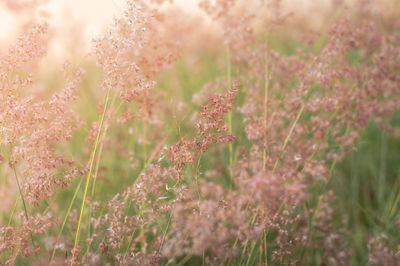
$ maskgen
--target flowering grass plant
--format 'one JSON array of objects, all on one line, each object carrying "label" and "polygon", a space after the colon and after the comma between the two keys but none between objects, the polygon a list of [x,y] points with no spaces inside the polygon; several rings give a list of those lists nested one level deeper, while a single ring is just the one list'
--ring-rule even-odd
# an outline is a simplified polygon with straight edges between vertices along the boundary
[{"label": "flowering grass plant", "polygon": [[6,265],[270,265],[292,264],[307,265],[398,265],[400,258],[400,166],[398,162],[400,158],[400,23],[398,17],[375,12],[364,3],[351,8],[332,0],[336,13],[315,31],[313,22],[287,11],[281,1],[199,0],[201,17],[176,11],[168,1],[127,1],[126,8],[103,35],[93,39],[91,52],[80,65],[65,63],[61,69],[62,76],[46,77],[61,85],[57,89],[40,76],[40,60],[45,56],[51,37],[47,32],[51,25],[37,24],[26,30],[0,59],[0,187],[5,207],[1,207],[0,240],[0,261]]}]

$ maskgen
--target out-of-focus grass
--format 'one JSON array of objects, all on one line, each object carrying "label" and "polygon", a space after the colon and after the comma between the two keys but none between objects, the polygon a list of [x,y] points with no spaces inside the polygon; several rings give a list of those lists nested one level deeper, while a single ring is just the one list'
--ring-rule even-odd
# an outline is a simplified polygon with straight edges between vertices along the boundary
[{"label": "out-of-focus grass", "polygon": [[[341,163],[335,164],[330,181],[322,192],[326,193],[330,190],[335,191],[336,197],[333,205],[334,217],[333,225],[342,229],[346,238],[346,249],[352,251],[352,265],[363,265],[368,264],[368,241],[372,236],[386,235],[392,244],[399,241],[400,235],[397,224],[400,218],[400,127],[400,114],[398,110],[394,115],[391,121],[393,132],[386,132],[379,128],[375,123],[371,122],[362,130],[360,139],[355,145],[356,150],[345,158]],[[282,54],[289,55],[299,48],[306,52],[317,52],[327,40],[322,36],[311,48],[300,43],[270,35],[270,46]],[[260,246],[254,242],[248,244],[247,248],[239,258],[230,262],[234,265],[255,265],[265,262],[265,256],[259,252]],[[321,249],[308,250],[303,254],[299,253],[298,260],[314,265],[325,264]],[[201,257],[184,257],[177,264],[182,265],[201,265],[202,261]],[[234,133],[239,134],[237,145],[248,146],[244,136],[239,135],[243,131],[243,123],[235,123]],[[360,61],[369,59],[364,57],[355,49],[348,54],[348,60],[352,65]],[[271,251],[274,247],[274,233],[270,233],[267,239],[269,247],[267,260],[269,264],[276,264],[271,261]],[[310,199],[315,199],[320,196],[321,188],[310,189]],[[193,80],[186,78],[190,86],[202,84],[197,75]],[[180,72],[191,77],[191,72],[182,64],[178,66]],[[206,153],[203,165],[207,164],[215,154]],[[223,153],[224,158],[222,161],[226,167],[229,162],[226,149]],[[234,121],[239,121],[240,114],[234,113]],[[241,94],[237,103],[238,107],[244,98]],[[182,99],[191,100],[190,95],[185,95]],[[323,88],[316,87],[312,94]],[[188,90],[186,94],[196,92]],[[293,87],[297,86],[294,78]],[[210,80],[211,75],[203,81]],[[282,91],[282,100],[285,95]],[[184,80],[180,81],[185,84]]]},{"label": "out-of-focus grass", "polygon": [[[396,112],[391,122],[395,132],[386,133],[371,121],[363,131],[361,137],[356,145],[356,150],[335,167],[331,181],[325,191],[334,190],[337,197],[334,204],[336,226],[344,226],[343,230],[347,232],[347,248],[353,251],[352,263],[356,265],[368,263],[368,240],[372,235],[386,234],[390,242],[399,241],[400,237],[397,222],[400,218],[400,112]],[[143,154],[144,146],[140,140],[145,130],[141,121],[133,120],[128,124],[117,128],[113,128],[107,133],[112,142],[108,143],[100,163],[100,168],[94,201],[105,202],[134,182],[148,159],[148,155]],[[170,70],[160,76],[156,90],[166,91],[167,99],[173,103],[183,102],[187,105],[185,121],[178,121],[173,115],[166,123],[167,132],[161,132],[167,136],[165,146],[179,141],[180,135],[189,137],[193,132],[193,126],[188,123],[192,114],[200,108],[192,102],[192,95],[199,91],[205,83],[226,75],[223,60],[219,61],[210,54],[205,54],[191,61],[181,60]],[[85,161],[89,146],[85,141],[90,124],[98,118],[96,102],[103,97],[104,91],[99,89],[101,73],[94,66],[88,66],[78,97],[76,108],[88,123],[85,127],[76,133],[70,146],[70,156],[78,161]],[[199,170],[200,176],[204,178],[204,169],[210,169],[212,164],[220,164],[226,171],[220,182],[229,183],[229,154],[228,147],[209,151],[202,156]],[[311,47],[307,47],[301,43],[276,36],[268,36],[271,47],[280,53],[288,55],[293,53],[295,49],[299,48],[309,52],[317,51],[326,40],[322,37]],[[264,254],[259,254],[260,246],[250,242],[239,259],[232,261],[232,265],[254,265],[266,260]],[[234,109],[233,114],[233,132],[238,138],[233,147],[234,152],[239,145],[250,146],[244,135],[242,116]],[[67,209],[79,180],[75,180],[69,190],[60,191],[56,199],[60,218]],[[324,263],[320,250],[308,250],[303,254],[299,254],[299,259],[312,264]],[[119,153],[121,147],[117,140],[122,140],[124,148],[131,152],[134,158],[139,162],[137,167],[131,168],[128,159]],[[185,257],[177,264],[186,265],[202,265],[202,257]],[[274,247],[274,232],[267,237],[269,248],[267,260],[271,263],[271,251]],[[356,50],[349,54],[349,61],[353,63],[363,59]],[[310,189],[310,199],[318,198],[321,189]],[[64,235],[74,235],[74,225],[68,225],[64,231]],[[245,95],[240,91],[235,106],[241,106]],[[82,193],[78,193],[74,206],[77,209],[82,201]],[[154,143],[147,146],[147,152],[155,147]],[[232,75],[234,79],[237,68],[233,67]],[[18,257],[16,264],[23,263]],[[179,125],[180,134],[178,134],[177,121]],[[295,78],[292,87],[296,86]],[[187,175],[190,179],[190,168]],[[133,133],[129,134],[130,127]],[[166,228],[167,224],[161,225]]]},{"label": "out-of-focus grass", "polygon": [[357,149],[342,162],[338,166],[332,185],[337,195],[336,205],[337,219],[347,218],[345,223],[346,229],[352,232],[347,235],[350,246],[354,253],[353,263],[358,264],[365,264],[368,260],[368,250],[367,248],[368,238],[372,236],[386,235],[390,244],[400,240],[400,235],[397,223],[400,218],[399,206],[398,204],[400,189],[400,137],[399,133],[400,127],[400,112],[396,112],[391,122],[395,129],[395,134],[389,134],[382,130],[374,123],[369,123],[358,142]]}]

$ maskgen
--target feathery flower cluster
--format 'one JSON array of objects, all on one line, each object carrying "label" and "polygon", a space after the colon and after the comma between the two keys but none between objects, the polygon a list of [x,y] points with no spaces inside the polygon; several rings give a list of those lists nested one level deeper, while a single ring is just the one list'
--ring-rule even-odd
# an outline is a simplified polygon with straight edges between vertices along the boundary
[{"label": "feathery flower cluster", "polygon": [[45,40],[43,36],[46,31],[47,25],[37,25],[25,36],[20,38],[15,46],[9,50],[9,54],[3,57],[0,62],[1,76],[1,91],[0,98],[5,104],[1,106],[0,122],[1,128],[1,145],[9,147],[11,151],[7,156],[3,155],[8,160],[8,164],[18,176],[23,177],[24,183],[22,190],[24,195],[29,203],[36,203],[40,200],[49,197],[56,187],[65,187],[73,175],[65,175],[61,178],[57,176],[61,168],[65,168],[65,172],[73,169],[73,162],[67,159],[56,151],[56,144],[62,141],[67,141],[71,139],[72,134],[81,124],[79,118],[68,104],[75,99],[74,93],[78,86],[82,73],[81,69],[72,77],[65,76],[68,80],[67,86],[61,91],[55,94],[48,100],[42,100],[27,94],[27,90],[34,86],[32,74],[23,75],[18,73],[28,70],[45,54]]},{"label": "feathery flower cluster", "polygon": [[[281,9],[281,1],[275,0],[260,4],[259,10],[252,9],[253,5],[234,0],[200,1],[199,6],[211,19],[218,36],[208,36],[221,46],[212,51],[217,54],[224,49],[223,72],[207,81],[193,72],[193,83],[204,87],[200,92],[183,84],[181,89],[175,79],[185,75],[182,65],[192,67],[198,63],[190,53],[198,52],[198,46],[186,47],[180,43],[190,32],[177,30],[181,15],[160,8],[166,1],[127,1],[127,9],[104,36],[93,40],[92,56],[102,72],[101,88],[106,93],[105,102],[93,104],[100,119],[91,124],[86,140],[92,148],[87,169],[82,169],[86,162],[75,162],[59,144],[73,145],[73,135],[84,123],[70,104],[75,101],[83,70],[78,70],[72,76],[69,65],[64,67],[66,87],[47,98],[33,94],[37,64],[46,51],[46,25],[36,26],[0,59],[0,101],[6,103],[0,106],[0,170],[16,180],[20,191],[8,224],[0,227],[0,257],[8,265],[20,260],[42,261],[51,249],[50,264],[103,264],[107,262],[123,265],[208,264],[316,264],[349,265],[357,250],[349,247],[350,215],[338,212],[336,190],[332,188],[336,166],[357,148],[364,128],[373,120],[388,135],[396,131],[390,121],[400,104],[400,23],[387,27],[371,15],[370,21],[350,17],[335,22],[321,39],[319,35],[288,55],[276,48],[271,40],[291,17]],[[369,253],[365,260],[372,264],[395,265],[399,259],[398,240],[372,236],[368,231],[364,247]],[[59,204],[54,195],[58,188],[67,190],[71,183],[75,188],[68,206],[63,223],[58,222]],[[397,204],[400,198],[394,193],[389,219],[398,219]],[[13,217],[20,204],[25,209],[17,218]],[[192,97],[192,103],[180,101],[179,92],[186,99]],[[86,181],[73,179],[87,172]],[[271,17],[265,14],[265,7],[273,9]],[[59,232],[54,238],[52,228],[57,225]],[[81,200],[80,209],[76,209],[75,199]],[[86,159],[88,149],[82,149],[81,154]]]}]

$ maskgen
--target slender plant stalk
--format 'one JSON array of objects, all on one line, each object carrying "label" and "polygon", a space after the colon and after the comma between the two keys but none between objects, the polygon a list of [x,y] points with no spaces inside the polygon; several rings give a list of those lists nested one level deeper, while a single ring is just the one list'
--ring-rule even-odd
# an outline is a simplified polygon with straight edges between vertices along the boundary
[{"label": "slender plant stalk", "polygon": [[[227,48],[226,56],[227,74],[228,90],[230,91],[233,89],[232,88],[231,66],[230,49],[228,46]],[[233,174],[231,169],[230,168],[232,166],[233,162],[233,144],[231,143],[229,143],[229,164],[230,182],[230,190],[232,189],[233,183]],[[228,120],[229,134],[231,134],[233,133],[232,124],[232,114],[233,110],[231,110],[228,114]]]},{"label": "slender plant stalk", "polygon": [[[100,138],[100,146],[98,150],[98,154],[96,158],[97,158],[95,164],[95,172],[93,176],[93,183],[92,183],[90,199],[94,200],[94,196],[96,184],[100,163],[101,158],[103,150],[104,142],[105,137],[107,133],[108,127],[106,126]],[[93,211],[93,210],[91,206],[89,214],[88,233],[89,238],[94,234],[90,231],[93,229],[91,227],[92,225],[90,221]],[[118,93],[116,92],[113,97],[110,106],[114,106]],[[85,253],[84,256],[86,256],[90,250],[93,241],[91,241],[88,245]],[[122,105],[122,101],[117,107],[115,111],[115,112],[119,112],[118,111]],[[101,213],[102,213],[104,209],[103,208]]]},{"label": "slender plant stalk", "polygon": [[[25,201],[23,195],[22,189],[20,185],[16,170],[14,166],[12,168],[15,177],[19,192],[19,195],[22,200],[24,211],[24,213],[27,220],[28,218],[28,213]],[[8,224],[12,223],[11,222],[17,206],[18,199],[17,197],[15,204],[10,218]],[[11,265],[15,263],[14,262],[20,251],[21,247],[20,244],[13,258]],[[30,240],[31,238],[32,245],[34,245],[34,243],[32,235],[30,235]]]},{"label": "slender plant stalk", "polygon": [[[95,171],[93,177],[93,181],[91,189],[90,198],[92,201],[94,198],[95,188],[97,179],[100,162],[101,157],[103,149],[104,141],[104,137],[106,133],[107,129],[106,127],[102,135],[101,142],[100,140],[100,145],[96,161],[95,166]],[[93,209],[92,206],[91,206],[89,214],[89,220],[88,226],[89,228],[88,233],[89,239],[92,235],[91,229],[92,229],[90,220],[92,216]],[[91,245],[92,244],[89,244],[88,249],[88,251]]]},{"label": "slender plant stalk", "polygon": [[[170,215],[168,221],[168,222],[163,234],[162,241],[160,245],[159,250],[158,252],[160,253],[166,237],[166,235],[168,231],[169,227],[171,223],[172,217],[172,215]],[[204,256],[204,253],[203,254]]]},{"label": "slender plant stalk", "polygon": [[264,230],[264,246],[265,262],[265,266],[268,266],[268,251],[267,238],[269,231],[269,229],[268,228],[265,232]]},{"label": "slender plant stalk", "polygon": [[[95,172],[94,174],[92,188],[91,193],[91,197],[93,200],[95,189],[98,173],[100,162],[101,157],[103,149],[104,143],[104,139],[106,135],[108,128],[109,127],[105,127],[103,134],[101,136],[100,145],[98,154],[96,162]],[[114,104],[117,98],[117,93],[115,93],[112,100],[111,105],[112,106],[114,106]],[[116,111],[118,111],[121,106],[122,102],[118,106]]]},{"label": "slender plant stalk", "polygon": [[[269,68],[268,67],[268,62],[266,62],[265,66],[265,85],[264,100],[263,104],[264,110],[264,117],[263,117],[265,128],[263,143],[264,148],[263,155],[263,170],[267,169],[266,168],[267,152],[267,124],[268,112],[268,108],[269,86],[271,78],[271,72]],[[266,57],[266,61],[267,61],[268,57],[268,54]]]},{"label": "slender plant stalk", "polygon": [[26,219],[28,219],[28,214],[26,205],[23,194],[19,181],[16,171],[15,167],[13,167],[13,170],[14,174],[17,184],[19,192],[19,194],[22,200],[24,211]]},{"label": "slender plant stalk", "polygon": [[104,144],[104,140],[107,130],[107,128],[105,128],[104,132],[102,135],[101,142],[100,140],[100,145],[96,161],[95,171],[94,173],[92,186],[91,191],[91,199],[93,199],[95,191],[96,184],[98,173],[100,162],[101,157],[103,149]]},{"label": "slender plant stalk", "polygon": [[142,161],[146,162],[147,160],[147,123],[143,122],[143,152],[144,160]]},{"label": "slender plant stalk", "polygon": [[[106,127],[101,137],[99,150],[96,161],[95,172],[93,177],[93,181],[92,186],[90,199],[91,198],[93,201],[94,197],[95,189],[98,172],[101,158],[104,144],[104,139],[108,128]],[[88,232],[89,238],[94,234],[91,231],[91,224],[90,219],[92,216],[93,211],[91,207],[89,215],[89,228]],[[88,246],[87,248],[84,256],[86,256],[90,250],[91,246],[93,241],[91,241]]]},{"label": "slender plant stalk", "polygon": [[[265,72],[265,81],[264,104],[263,102],[264,110],[264,121],[265,125],[264,140],[263,147],[264,145],[263,158],[263,170],[266,170],[267,159],[267,155],[268,149],[267,151],[268,140],[267,129],[268,109],[269,91],[269,87],[271,79],[271,75],[272,71],[269,69],[268,64],[268,48],[266,53]],[[267,234],[269,233],[264,230],[263,235],[263,247],[261,244],[260,247],[260,256],[259,263],[261,266],[262,262],[262,250],[264,246],[265,255],[265,265],[267,266],[268,265],[267,242]]]},{"label": "slender plant stalk", "polygon": [[[143,143],[143,162],[144,164],[147,160],[147,125],[146,121],[142,121],[143,123],[142,129],[143,131],[143,139],[142,137]],[[147,99],[145,96],[144,103],[146,106],[147,104]]]},{"label": "slender plant stalk", "polygon": [[[20,185],[19,181],[15,167],[13,167],[13,170],[14,174],[17,184],[19,191],[20,196],[22,200],[25,216],[28,221],[29,216],[28,218],[28,213],[26,205],[23,194],[22,189]],[[31,238],[32,245],[34,245],[34,241],[32,235],[30,235],[30,240]]]},{"label": "slender plant stalk", "polygon": [[[78,224],[78,227],[76,233],[74,244],[74,251],[78,244],[79,244],[80,232],[85,205],[89,187],[90,181],[91,176],[93,171],[94,161],[98,146],[101,133],[101,130],[105,119],[105,115],[108,107],[109,101],[109,96],[111,88],[108,88],[102,115],[100,120],[100,124],[98,130],[92,153],[90,160],[89,167],[89,171],[86,180],[83,198],[80,213]],[[73,252],[71,262],[71,266],[73,265],[74,260],[75,252]]]},{"label": "slender plant stalk", "polygon": [[396,209],[397,211],[397,206],[400,200],[400,192],[399,192],[396,197],[395,201],[391,209],[390,213],[390,217],[392,217],[395,213]]},{"label": "slender plant stalk", "polygon": [[[13,218],[16,210],[17,209],[18,201],[20,197],[20,195],[18,194],[13,207],[11,214],[8,221],[7,227],[9,227],[11,225],[12,221]],[[17,252],[19,252],[18,250]]]},{"label": "slender plant stalk", "polygon": [[[70,213],[72,209],[72,207],[76,199],[79,190],[82,184],[83,180],[84,179],[81,179],[76,188],[74,192],[74,194],[70,202],[70,204],[64,217],[62,225],[57,236],[56,242],[54,246],[53,250],[49,264],[50,266],[54,259],[56,250],[56,246],[57,246],[61,238],[61,235],[63,231]],[[100,160],[102,150],[104,137],[107,129],[105,129],[105,131],[102,135],[101,145],[99,151],[99,155],[97,156],[95,173],[94,175],[94,179],[91,194],[91,198],[93,198],[95,184],[99,166],[99,158]],[[114,96],[113,103],[115,99],[115,97]]]},{"label": "slender plant stalk", "polygon": [[386,136],[383,130],[381,133],[381,140],[380,147],[381,145],[380,154],[380,164],[378,176],[378,204],[382,206],[384,205],[385,192],[384,188],[384,184],[386,184],[386,171],[387,151],[386,146],[387,148]]},{"label": "slender plant stalk", "polygon": [[196,188],[198,196],[199,201],[198,202],[198,203],[200,206],[201,198],[199,186],[198,180],[199,176],[199,170],[201,159],[202,156],[200,155],[197,163],[197,167],[196,165],[194,176],[195,176]]},{"label": "slender plant stalk", "polygon": [[8,221],[8,225],[6,226],[10,226],[16,210],[18,203],[18,201],[20,197],[20,195],[18,195],[15,201],[11,214]]},{"label": "slender plant stalk", "polygon": [[178,264],[175,265],[180,266],[181,266],[185,265],[188,260],[189,262],[189,259],[193,256],[189,254],[190,255],[186,255]]},{"label": "slender plant stalk", "polygon": [[[303,102],[296,117],[296,118],[291,127],[289,133],[286,138],[281,149],[280,153],[283,153],[287,145],[294,130],[294,129],[298,122],[303,112],[305,104]],[[274,172],[276,169],[279,163],[279,156],[275,162],[274,166],[272,170]]]},{"label": "slender plant stalk", "polygon": [[68,208],[64,217],[63,222],[57,236],[49,263],[49,265],[51,265],[54,259],[56,251],[56,248],[61,238],[61,236],[67,221],[70,213],[72,209],[72,207],[74,203],[80,188],[83,181],[83,179],[81,179],[76,188],[73,196],[71,200]]},{"label": "slender plant stalk", "polygon": [[125,251],[124,256],[124,261],[132,244],[134,239],[134,235],[136,232],[136,228],[132,233],[130,237],[130,240]]}]

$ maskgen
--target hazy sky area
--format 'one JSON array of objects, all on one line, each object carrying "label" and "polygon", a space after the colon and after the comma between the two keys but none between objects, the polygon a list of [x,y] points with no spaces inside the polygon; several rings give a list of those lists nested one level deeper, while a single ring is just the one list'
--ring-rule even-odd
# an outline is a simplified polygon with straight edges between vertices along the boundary
[{"label": "hazy sky area", "polygon": [[[0,0],[0,49],[5,49],[18,35],[17,31],[20,27],[33,19],[37,22],[46,21],[51,27],[53,36],[52,49],[55,56],[59,56],[68,46],[76,44],[75,37],[83,40],[88,51],[91,37],[99,36],[107,25],[111,23],[113,18],[122,13],[124,6],[125,0],[50,0],[36,8],[35,12],[28,10],[24,10],[18,13],[9,11],[5,0]],[[178,4],[187,11],[196,12],[197,8],[197,0],[175,0],[174,2]],[[18,0],[21,2],[29,2],[29,0]]]},{"label": "hazy sky area", "polygon": [[[125,0],[43,0],[39,2],[45,2],[33,11],[27,8],[17,12],[10,12],[6,3],[20,3],[33,2],[36,0],[0,0],[0,50],[4,51],[8,46],[19,34],[18,30],[23,25],[29,24],[32,20],[38,22],[47,21],[51,27],[52,41],[51,47],[49,53],[52,59],[62,59],[77,47],[81,52],[84,45],[86,51],[90,51],[90,39],[100,35],[106,26],[112,22],[113,17],[118,16],[122,12]],[[321,11],[332,3],[332,0],[284,0],[283,2],[288,9],[295,9],[297,13],[302,10],[307,16],[317,19],[319,14],[323,14]],[[174,2],[178,4],[186,11],[200,13],[197,6],[198,0],[175,0]],[[369,0],[370,4],[377,3],[378,0]],[[346,0],[349,1],[364,1],[362,0]],[[314,9],[309,9],[312,4]]]},{"label": "hazy sky area", "polygon": [[[108,24],[112,22],[113,17],[118,16],[123,10],[125,0],[49,0],[45,3],[41,5],[33,12],[29,10],[24,10],[18,13],[10,12],[6,6],[6,0],[0,0],[0,48],[4,49],[10,41],[16,37],[16,30],[34,18],[38,22],[47,21],[54,31],[55,36],[53,36],[56,41],[67,37],[74,38],[70,35],[75,28],[83,34],[83,38],[89,40],[94,36],[100,35],[103,30]],[[186,10],[193,12],[197,9],[197,0],[174,0]],[[19,0],[21,2],[27,2],[27,0]]]}]

